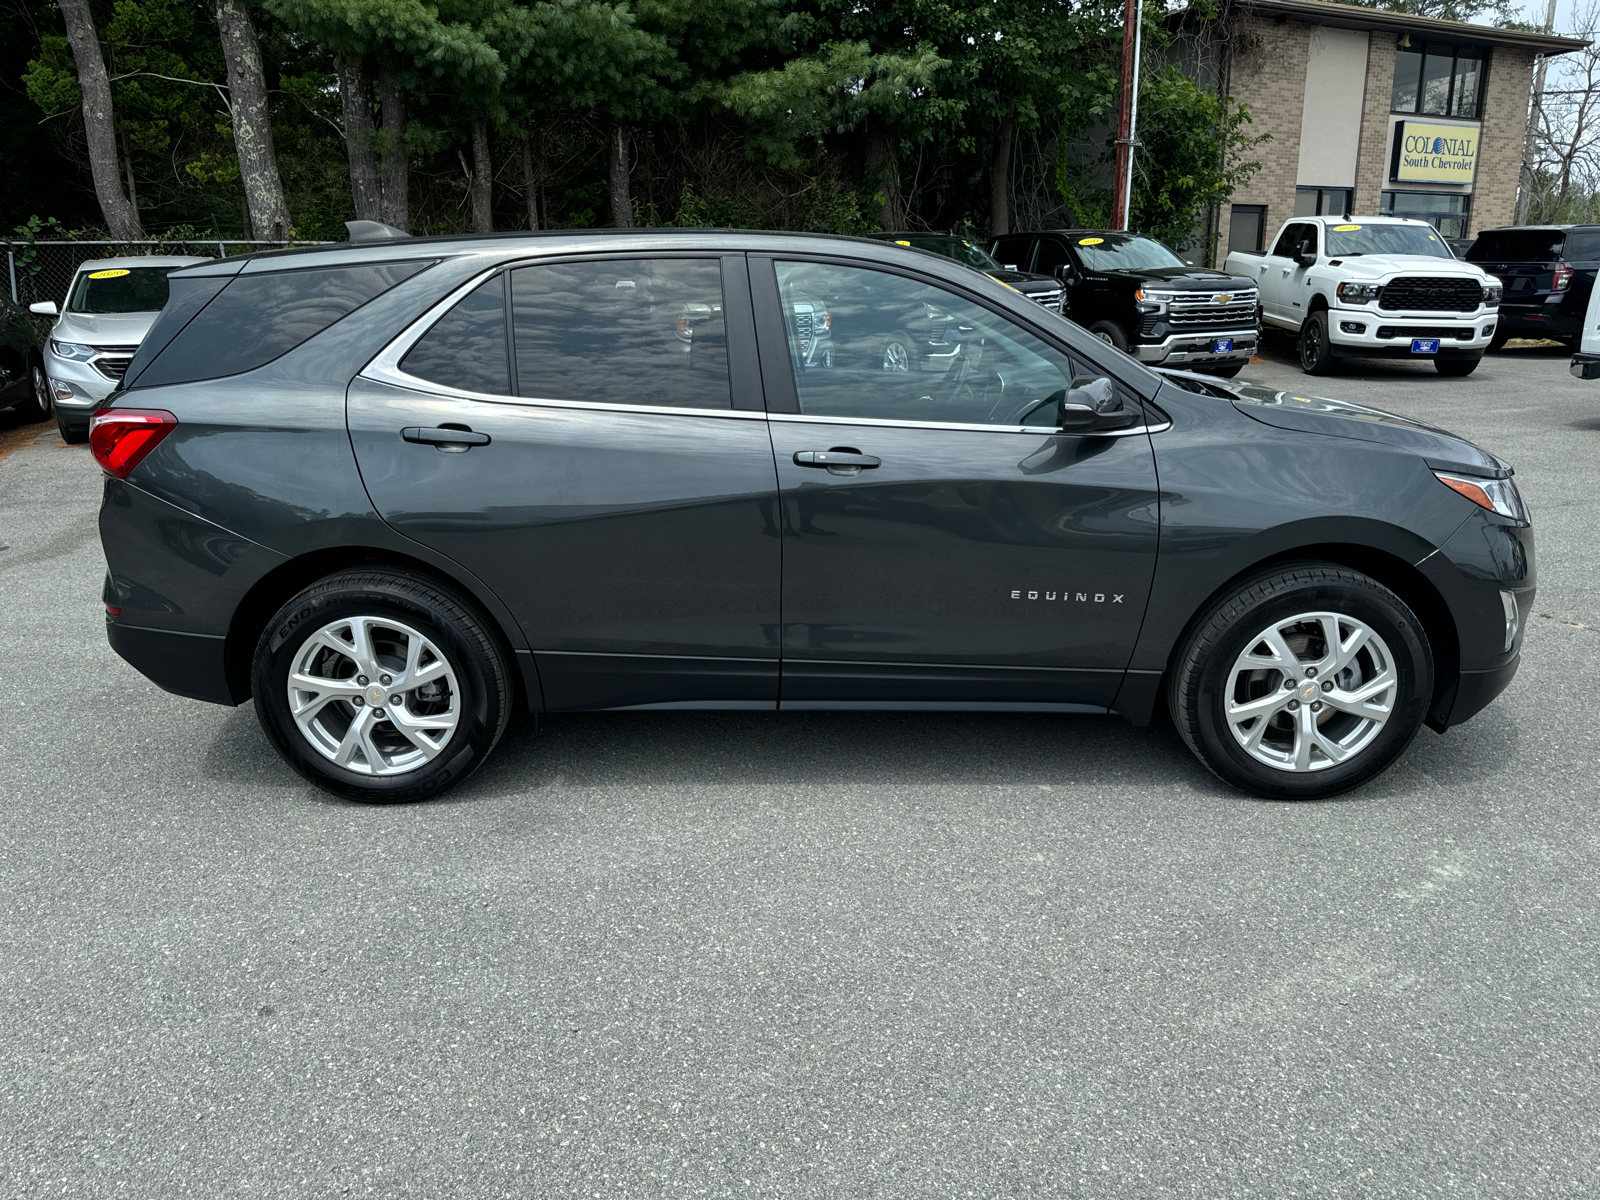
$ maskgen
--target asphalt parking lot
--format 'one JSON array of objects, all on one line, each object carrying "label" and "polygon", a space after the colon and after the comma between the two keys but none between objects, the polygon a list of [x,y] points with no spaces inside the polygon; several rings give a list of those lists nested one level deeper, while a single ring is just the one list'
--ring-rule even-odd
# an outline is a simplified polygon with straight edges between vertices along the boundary
[{"label": "asphalt parking lot", "polygon": [[331,800],[287,771],[257,729],[253,713],[182,701],[149,685],[104,644],[96,469],[85,449],[0,417],[0,873],[0,1194],[9,1197],[635,1196],[1004,1197],[1583,1197],[1600,1190],[1600,579],[1600,386],[1570,379],[1565,350],[1516,347],[1459,381],[1417,364],[1367,365],[1314,381],[1284,360],[1252,365],[1244,377],[1390,408],[1459,431],[1514,462],[1539,535],[1540,596],[1518,680],[1488,711],[1442,738],[1425,730],[1396,768],[1362,791],[1325,804],[1268,804],[1225,789],[1192,760],[1169,726],[1135,731],[1116,719],[1018,715],[686,713],[520,719],[474,781],[434,804],[376,809]]}]

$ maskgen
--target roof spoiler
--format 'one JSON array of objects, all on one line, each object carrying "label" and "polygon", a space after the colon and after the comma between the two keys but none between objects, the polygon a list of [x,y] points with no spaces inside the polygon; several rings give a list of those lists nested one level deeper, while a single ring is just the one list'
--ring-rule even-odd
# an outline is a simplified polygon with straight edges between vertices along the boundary
[{"label": "roof spoiler", "polygon": [[353,220],[344,222],[348,232],[348,241],[353,244],[389,241],[410,238],[409,234],[404,231],[380,222],[368,220]]}]

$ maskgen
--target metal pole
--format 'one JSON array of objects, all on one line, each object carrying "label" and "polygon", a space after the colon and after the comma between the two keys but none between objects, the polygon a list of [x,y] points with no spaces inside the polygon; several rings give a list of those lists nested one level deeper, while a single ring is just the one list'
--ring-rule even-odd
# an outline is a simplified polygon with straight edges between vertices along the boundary
[{"label": "metal pole", "polygon": [[15,260],[15,251],[8,248],[8,260],[11,292],[14,303],[20,303],[16,279]]},{"label": "metal pole", "polygon": [[227,257],[224,243],[220,241],[218,242],[219,249],[219,257],[223,258]]},{"label": "metal pole", "polygon": [[1138,96],[1142,50],[1142,3],[1138,3],[1134,34],[1133,70],[1127,135],[1128,139],[1123,221],[1120,228],[1128,229],[1131,224],[1132,190],[1135,148],[1138,144],[1137,135],[1137,118]]},{"label": "metal pole", "polygon": [[1130,123],[1135,50],[1134,39],[1129,37],[1130,29],[1136,30],[1138,22],[1138,0],[1124,0],[1124,26],[1123,49],[1120,83],[1121,91],[1114,171],[1112,226],[1117,229],[1126,229],[1128,204],[1127,187],[1129,157],[1131,153]]}]

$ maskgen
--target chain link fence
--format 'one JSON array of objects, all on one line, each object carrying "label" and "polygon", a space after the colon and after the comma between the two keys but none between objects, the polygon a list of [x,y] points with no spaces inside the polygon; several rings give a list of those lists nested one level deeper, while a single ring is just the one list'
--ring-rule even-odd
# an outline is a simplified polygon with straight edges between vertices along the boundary
[{"label": "chain link fence", "polygon": [[11,298],[23,306],[42,301],[54,301],[60,310],[65,304],[68,287],[79,266],[91,260],[157,255],[214,258],[253,253],[264,250],[331,244],[326,242],[229,240],[202,241],[0,241],[5,253],[5,276],[0,285],[8,287]]}]

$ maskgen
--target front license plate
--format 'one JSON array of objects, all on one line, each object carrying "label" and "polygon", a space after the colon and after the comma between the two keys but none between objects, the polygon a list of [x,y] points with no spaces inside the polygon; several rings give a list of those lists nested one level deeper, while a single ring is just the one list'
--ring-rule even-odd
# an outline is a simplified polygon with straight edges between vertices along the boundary
[{"label": "front license plate", "polygon": [[1440,344],[1439,339],[1415,338],[1411,342],[1411,353],[1422,355],[1433,355],[1438,353]]},{"label": "front license plate", "polygon": [[1232,352],[1234,343],[1233,339],[1215,339],[1213,342],[1213,353],[1223,353]]}]

